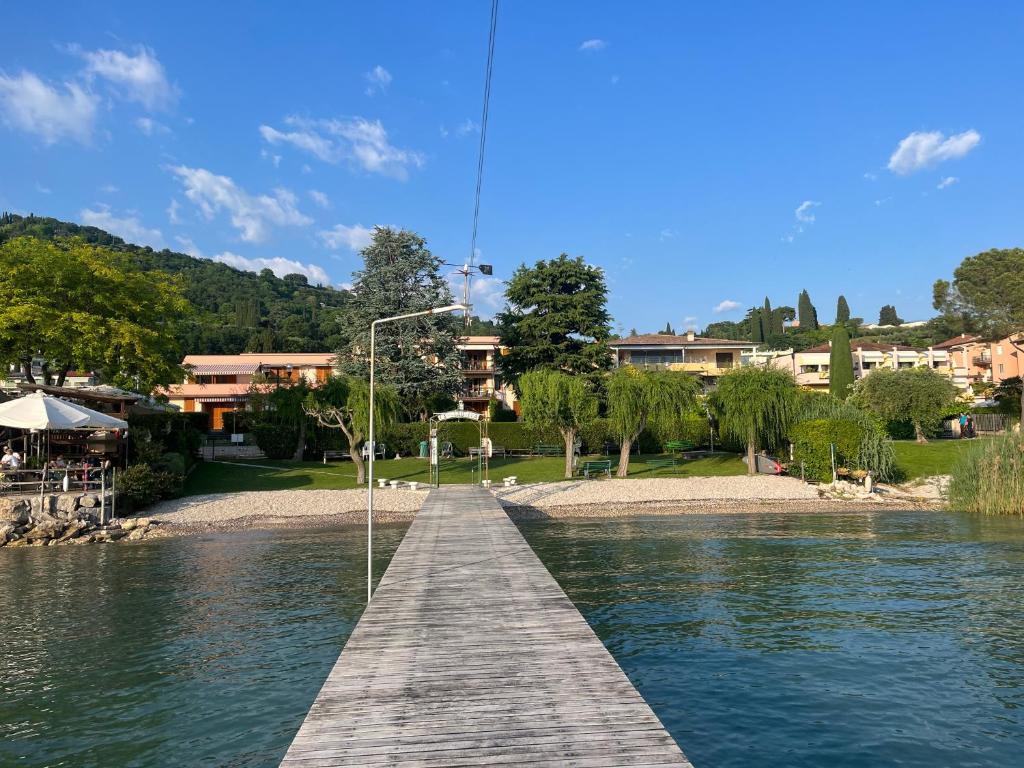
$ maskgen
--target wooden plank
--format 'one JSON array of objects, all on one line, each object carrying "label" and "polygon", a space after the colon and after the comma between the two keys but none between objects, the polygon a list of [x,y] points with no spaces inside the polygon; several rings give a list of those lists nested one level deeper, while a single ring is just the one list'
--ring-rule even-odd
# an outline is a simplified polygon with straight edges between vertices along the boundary
[{"label": "wooden plank", "polygon": [[281,763],[286,768],[327,768],[356,765],[436,768],[455,766],[574,766],[592,768],[619,766],[690,766],[683,753],[491,495],[475,486],[449,486],[431,491]]}]

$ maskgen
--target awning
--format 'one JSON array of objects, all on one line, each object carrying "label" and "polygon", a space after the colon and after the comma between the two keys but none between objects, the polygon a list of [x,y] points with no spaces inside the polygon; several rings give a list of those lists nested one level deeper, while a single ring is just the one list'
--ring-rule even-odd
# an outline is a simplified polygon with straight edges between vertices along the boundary
[{"label": "awning", "polygon": [[194,398],[195,402],[200,403],[234,403],[245,402],[248,400],[248,396],[232,396],[226,395],[224,396],[216,396],[198,397]]},{"label": "awning", "polygon": [[24,429],[50,430],[59,429],[128,429],[128,422],[55,397],[37,392],[0,405],[0,426]]},{"label": "awning", "polygon": [[191,375],[196,376],[227,375],[252,375],[256,373],[261,365],[257,362],[252,363],[236,364],[217,363],[211,364],[198,364],[186,366]]}]

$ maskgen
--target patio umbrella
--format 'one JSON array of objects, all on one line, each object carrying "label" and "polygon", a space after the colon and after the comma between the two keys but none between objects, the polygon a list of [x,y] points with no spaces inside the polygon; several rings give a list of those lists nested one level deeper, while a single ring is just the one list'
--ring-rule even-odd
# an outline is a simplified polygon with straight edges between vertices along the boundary
[{"label": "patio umbrella", "polygon": [[49,430],[94,429],[128,429],[128,424],[124,420],[39,392],[0,404],[0,426],[24,429]]}]

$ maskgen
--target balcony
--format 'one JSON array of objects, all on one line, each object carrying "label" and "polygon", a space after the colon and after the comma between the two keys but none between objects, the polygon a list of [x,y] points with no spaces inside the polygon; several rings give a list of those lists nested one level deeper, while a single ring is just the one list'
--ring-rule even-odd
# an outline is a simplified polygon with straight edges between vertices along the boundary
[{"label": "balcony", "polygon": [[971,358],[973,366],[985,368],[991,367],[992,361],[990,353],[982,353]]},{"label": "balcony", "polygon": [[460,370],[465,374],[490,374],[495,372],[495,367],[486,363],[478,363],[474,361],[464,361]]},{"label": "balcony", "polygon": [[459,396],[462,400],[479,400],[483,399],[488,400],[496,396],[494,387],[466,387]]},{"label": "balcony", "polygon": [[720,376],[726,373],[733,367],[732,364],[725,366],[720,366],[711,362],[682,362],[678,363],[671,363],[666,366],[669,370],[690,373],[694,373],[706,376]]}]

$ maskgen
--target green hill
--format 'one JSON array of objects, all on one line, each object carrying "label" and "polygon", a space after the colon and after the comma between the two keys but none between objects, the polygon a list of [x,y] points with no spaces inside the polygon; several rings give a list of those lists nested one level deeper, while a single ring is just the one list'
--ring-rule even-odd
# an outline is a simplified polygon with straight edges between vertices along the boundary
[{"label": "green hill", "polygon": [[348,299],[348,292],[334,288],[309,285],[305,275],[291,274],[279,279],[268,268],[259,273],[242,271],[220,263],[164,249],[160,251],[131,244],[98,228],[31,215],[27,217],[3,212],[0,216],[0,243],[14,237],[29,236],[47,240],[62,237],[77,237],[87,242],[129,254],[145,270],[159,270],[184,277],[186,296],[198,310],[197,319],[186,328],[179,342],[185,354],[233,354],[245,351],[315,352],[336,350],[341,342],[333,335],[338,325],[335,318]]}]

